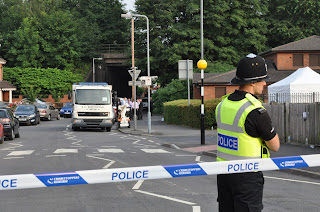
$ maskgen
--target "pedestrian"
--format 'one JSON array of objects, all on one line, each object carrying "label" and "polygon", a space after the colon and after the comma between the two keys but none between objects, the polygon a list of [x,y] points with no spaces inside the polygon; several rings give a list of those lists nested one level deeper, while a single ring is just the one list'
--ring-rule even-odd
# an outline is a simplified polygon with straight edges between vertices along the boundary
[{"label": "pedestrian", "polygon": [[[263,89],[266,84],[265,80],[270,78],[267,74],[267,68],[264,58],[251,53],[239,61],[237,66],[236,75],[230,82],[234,85],[239,85],[239,89],[230,94],[224,96],[216,109],[217,131],[218,136],[217,157],[217,161],[242,160],[247,160],[259,158],[269,158],[269,150],[278,151],[280,146],[279,138],[272,124],[270,116],[256,96],[262,94]],[[259,212],[263,210],[262,198],[263,194],[264,178],[262,172],[254,172],[231,174],[221,174],[217,176],[219,212]],[[233,143],[228,146],[228,141]]]},{"label": "pedestrian", "polygon": [[142,120],[143,116],[143,108],[142,99],[138,99],[137,102],[138,100],[139,107],[137,113],[138,111],[138,120]]}]

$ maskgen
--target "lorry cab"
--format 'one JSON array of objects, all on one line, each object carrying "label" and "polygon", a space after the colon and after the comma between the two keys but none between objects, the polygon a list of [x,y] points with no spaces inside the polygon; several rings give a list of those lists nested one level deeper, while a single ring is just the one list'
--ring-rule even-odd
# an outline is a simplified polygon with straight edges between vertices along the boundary
[{"label": "lorry cab", "polygon": [[81,128],[101,128],[102,130],[106,130],[110,132],[113,124],[114,112],[113,114],[112,93],[112,86],[105,83],[89,83],[76,83],[72,85],[72,101],[73,105],[72,122],[72,130],[78,130]]}]

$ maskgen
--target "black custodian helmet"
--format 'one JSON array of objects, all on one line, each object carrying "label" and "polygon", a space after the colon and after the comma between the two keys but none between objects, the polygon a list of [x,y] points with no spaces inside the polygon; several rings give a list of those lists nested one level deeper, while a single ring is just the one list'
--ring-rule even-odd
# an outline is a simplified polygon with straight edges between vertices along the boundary
[{"label": "black custodian helmet", "polygon": [[238,63],[236,73],[236,77],[231,80],[231,84],[235,85],[239,85],[246,84],[254,82],[263,81],[270,78],[267,74],[267,66],[265,60],[260,56],[251,53],[245,57],[242,58]]}]

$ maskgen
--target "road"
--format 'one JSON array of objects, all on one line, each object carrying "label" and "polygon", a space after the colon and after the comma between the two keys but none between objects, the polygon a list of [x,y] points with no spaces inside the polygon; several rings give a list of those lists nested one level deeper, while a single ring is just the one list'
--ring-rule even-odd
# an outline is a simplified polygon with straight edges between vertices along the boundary
[{"label": "road", "polygon": [[[21,137],[12,141],[6,140],[0,147],[0,175],[61,172],[85,170],[145,166],[213,162],[215,158],[208,156],[201,156],[179,150],[162,146],[163,142],[169,142],[159,136],[155,137],[143,136],[135,136],[122,134],[115,129],[110,132],[102,132],[98,130],[90,130],[72,131],[70,125],[70,119],[43,121],[38,126],[21,126]],[[71,212],[100,211],[124,212],[129,211],[138,212],[185,211],[196,212],[217,211],[217,199],[216,176],[198,176],[192,177],[104,184],[67,186],[4,191],[0,191],[0,211],[10,212],[14,211],[33,212],[44,211],[48,212],[55,211]],[[265,172],[264,211],[297,211],[320,212],[320,198],[319,194],[320,180],[303,177],[277,171]]]}]

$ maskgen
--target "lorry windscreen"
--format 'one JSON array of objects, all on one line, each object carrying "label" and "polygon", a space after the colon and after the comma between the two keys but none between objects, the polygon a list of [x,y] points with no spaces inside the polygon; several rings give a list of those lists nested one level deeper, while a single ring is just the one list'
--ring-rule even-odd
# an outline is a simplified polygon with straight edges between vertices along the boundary
[{"label": "lorry windscreen", "polygon": [[111,104],[111,95],[110,90],[102,89],[77,89],[76,92],[75,96],[76,98],[75,102],[76,104],[97,105],[106,105]]}]

